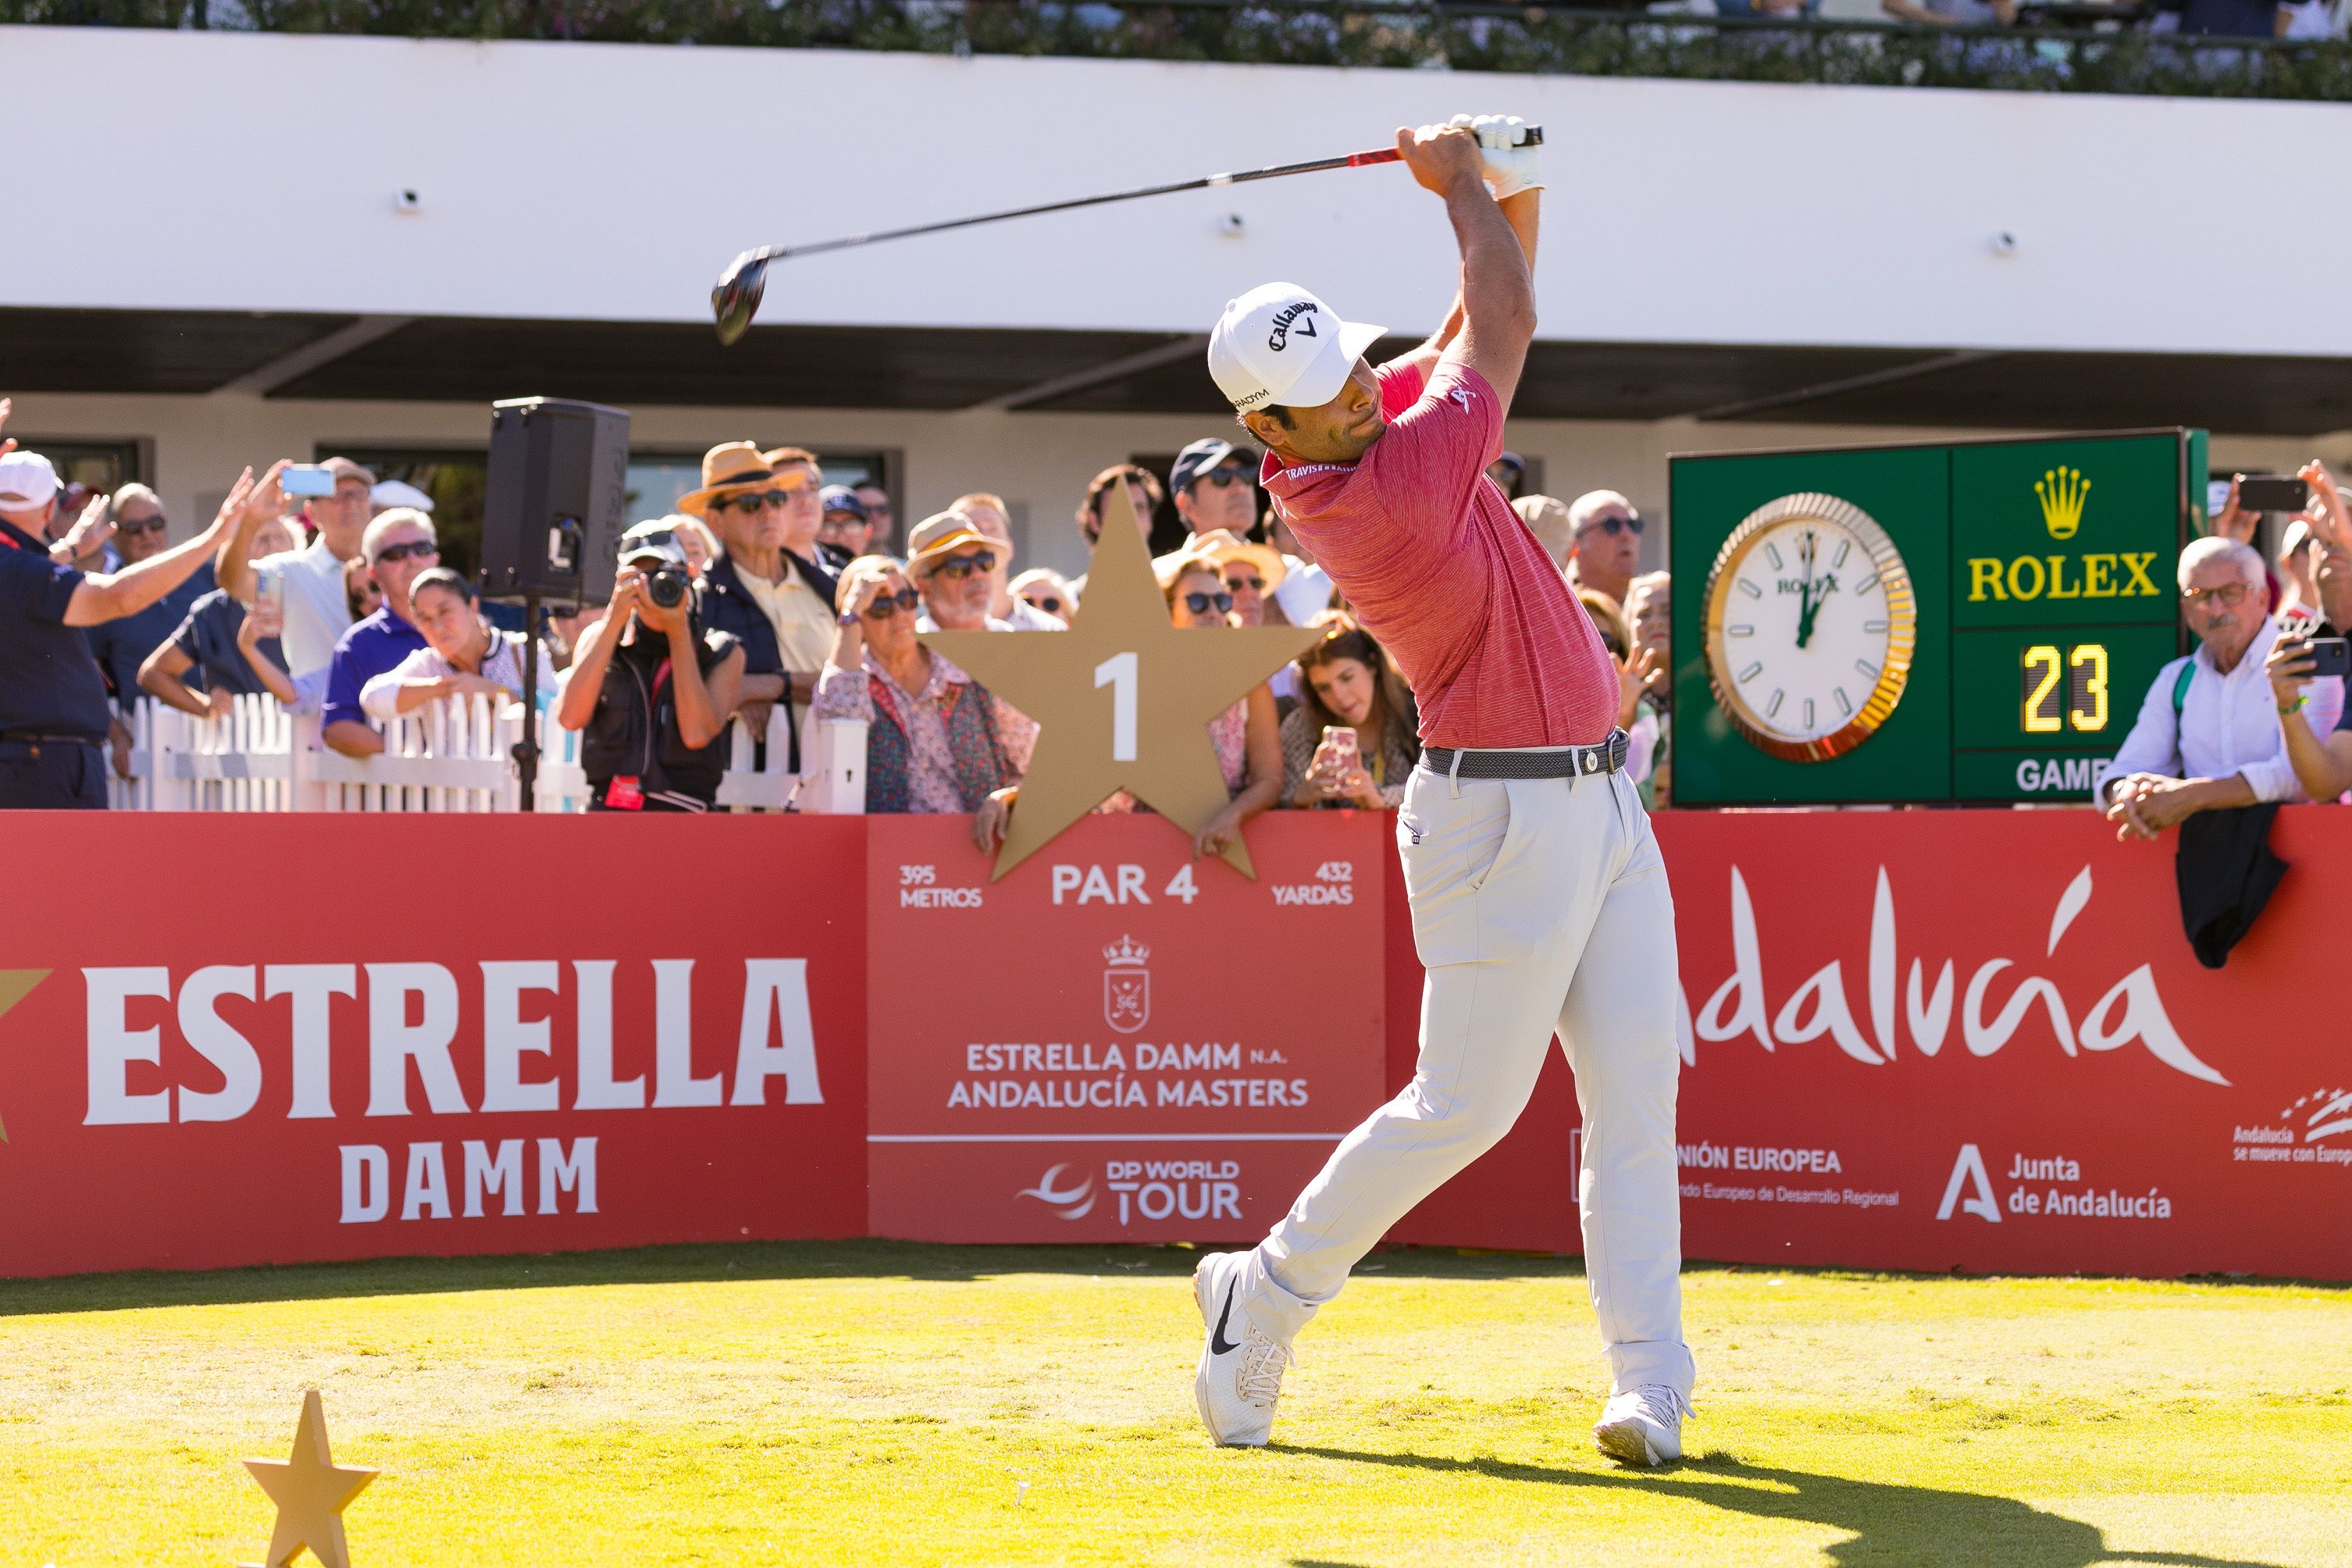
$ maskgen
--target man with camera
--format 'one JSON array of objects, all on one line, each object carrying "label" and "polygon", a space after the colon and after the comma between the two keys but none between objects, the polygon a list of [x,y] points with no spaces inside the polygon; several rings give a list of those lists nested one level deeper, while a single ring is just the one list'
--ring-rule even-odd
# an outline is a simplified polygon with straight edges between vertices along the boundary
[{"label": "man with camera", "polygon": [[592,792],[591,810],[709,811],[729,759],[717,743],[739,700],[745,661],[740,641],[728,632],[699,628],[684,551],[659,521],[635,524],[624,536],[614,588],[604,618],[584,631],[562,682],[555,710],[558,723],[583,733],[582,761]]}]

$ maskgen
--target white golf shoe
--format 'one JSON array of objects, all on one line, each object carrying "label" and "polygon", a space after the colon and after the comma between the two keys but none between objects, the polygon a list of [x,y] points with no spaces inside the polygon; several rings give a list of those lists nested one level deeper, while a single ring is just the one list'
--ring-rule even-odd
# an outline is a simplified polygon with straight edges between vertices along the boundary
[{"label": "white golf shoe", "polygon": [[1194,1294],[1207,1334],[1196,1374],[1196,1405],[1213,1442],[1220,1446],[1263,1446],[1268,1441],[1284,1371],[1294,1362],[1290,1344],[1254,1320],[1248,1309],[1249,1272],[1254,1253],[1210,1254],[1195,1268]]},{"label": "white golf shoe", "polygon": [[1674,1388],[1660,1384],[1648,1384],[1610,1396],[1593,1433],[1601,1453],[1625,1465],[1655,1467],[1682,1457],[1680,1423],[1691,1410],[1686,1399]]}]

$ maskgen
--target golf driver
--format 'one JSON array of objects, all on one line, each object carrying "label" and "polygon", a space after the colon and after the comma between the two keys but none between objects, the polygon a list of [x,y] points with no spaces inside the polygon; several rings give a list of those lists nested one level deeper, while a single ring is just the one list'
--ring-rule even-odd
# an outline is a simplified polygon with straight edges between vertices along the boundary
[{"label": "golf driver", "polygon": [[[1236,184],[1289,175],[1400,162],[1400,154],[1391,147],[1299,163],[1210,175],[1197,179],[790,247],[765,247],[740,254],[719,278],[711,296],[717,331],[721,344],[733,344],[747,331],[762,299],[765,268],[773,261],[995,222],[1174,193]],[[1540,126],[1527,126],[1523,145],[1541,145]]]}]

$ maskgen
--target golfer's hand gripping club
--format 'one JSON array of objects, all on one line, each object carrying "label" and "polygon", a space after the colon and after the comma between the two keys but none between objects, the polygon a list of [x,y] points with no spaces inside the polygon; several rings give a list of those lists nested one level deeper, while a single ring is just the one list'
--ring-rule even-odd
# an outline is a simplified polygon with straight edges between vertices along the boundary
[{"label": "golfer's hand gripping club", "polygon": [[[1313,161],[1206,176],[1192,180],[790,247],[767,247],[741,253],[719,278],[711,296],[718,335],[723,345],[740,339],[755,316],[762,296],[766,266],[773,261],[1004,220],[1181,192],[1248,183],[1294,174],[1395,163],[1401,154],[1391,147]],[[1473,121],[1457,117],[1477,129],[1497,198],[1536,185],[1532,149],[1541,144],[1542,130],[1512,117],[1486,116]],[[1506,175],[1520,182],[1507,191],[1501,184]]]}]

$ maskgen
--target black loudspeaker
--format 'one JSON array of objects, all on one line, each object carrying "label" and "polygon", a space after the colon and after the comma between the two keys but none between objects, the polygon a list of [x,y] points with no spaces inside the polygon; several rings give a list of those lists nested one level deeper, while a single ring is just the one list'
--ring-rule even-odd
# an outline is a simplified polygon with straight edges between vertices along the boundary
[{"label": "black loudspeaker", "polygon": [[518,603],[535,594],[551,606],[598,605],[609,600],[616,570],[617,547],[625,525],[629,415],[625,411],[583,402],[537,397],[494,403],[483,520],[480,583],[484,598]]}]

